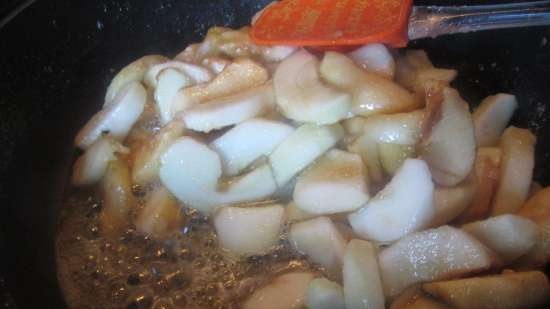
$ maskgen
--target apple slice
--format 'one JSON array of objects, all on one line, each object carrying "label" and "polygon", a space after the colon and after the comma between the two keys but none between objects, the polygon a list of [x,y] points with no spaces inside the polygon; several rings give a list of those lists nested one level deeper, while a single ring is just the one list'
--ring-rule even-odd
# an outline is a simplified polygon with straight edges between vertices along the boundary
[{"label": "apple slice", "polygon": [[453,280],[429,283],[423,285],[423,289],[430,294],[444,301],[457,309],[486,308],[511,308],[509,309],[541,308],[550,302],[550,286],[547,278],[545,274],[539,271],[531,272],[509,272],[498,275]]},{"label": "apple slice", "polygon": [[498,94],[486,97],[480,104],[473,114],[475,129],[476,140],[478,147],[496,146],[499,142],[500,137],[518,106],[515,96],[508,94],[500,93]]},{"label": "apple slice", "polygon": [[426,84],[435,81],[440,81],[448,85],[457,75],[457,70],[435,68],[429,59],[426,53],[422,50],[407,50],[404,55],[396,58],[396,65],[395,80],[401,85],[411,91],[413,91],[422,96],[424,95],[424,91]]},{"label": "apple slice", "polygon": [[176,231],[182,222],[182,218],[180,212],[180,206],[175,198],[163,187],[159,187],[154,190],[148,198],[144,207],[135,221],[136,229],[139,232],[150,237],[157,239],[166,239]]},{"label": "apple slice", "polygon": [[436,83],[427,89],[427,105],[424,121],[422,125],[422,140],[419,146],[419,154],[428,164],[435,182],[444,186],[454,186],[466,178],[473,166],[476,148],[473,123],[468,105],[460,96],[456,90],[446,87],[440,83]]},{"label": "apple slice", "polygon": [[535,222],[540,222],[546,219],[550,219],[550,187],[546,187],[540,191],[530,198],[528,200],[520,209],[517,214],[523,217],[528,218]]},{"label": "apple slice", "polygon": [[379,242],[392,242],[410,233],[426,227],[431,221],[434,215],[433,200],[434,187],[428,167],[424,161],[416,159],[407,159],[385,188],[381,191],[362,208],[349,215],[348,219],[354,231],[361,237]]},{"label": "apple slice", "polygon": [[116,154],[119,153],[125,154],[129,153],[129,149],[125,147],[117,141],[108,136],[100,138],[96,141],[77,159],[73,168],[71,183],[76,186],[80,186],[91,185],[101,180],[108,166],[109,162],[116,159]]},{"label": "apple slice", "polygon": [[420,286],[414,286],[407,289],[402,293],[394,300],[393,300],[389,309],[453,309],[446,305],[436,301],[426,295],[420,290]]},{"label": "apple slice", "polygon": [[148,55],[136,60],[129,64],[118,72],[111,82],[107,89],[104,106],[110,105],[121,89],[128,84],[135,82],[139,82],[143,81],[145,75],[149,68],[155,65],[168,61],[168,58],[160,55]]},{"label": "apple slice", "polygon": [[372,244],[366,241],[355,239],[348,244],[344,258],[343,271],[343,278],[345,306],[348,309],[355,309],[366,308],[381,309],[385,308],[385,302],[377,259],[377,250]]},{"label": "apple slice", "polygon": [[403,145],[399,144],[379,142],[377,146],[379,152],[380,162],[384,170],[388,175],[393,176],[402,165],[406,159],[415,157],[415,145]]},{"label": "apple slice", "polygon": [[379,142],[391,143],[405,145],[414,145],[418,143],[421,133],[421,124],[425,113],[421,110],[411,112],[386,115],[383,114],[370,116],[365,119],[364,128],[364,134],[368,135]]},{"label": "apple slice", "polygon": [[474,236],[484,244],[495,252],[507,264],[512,262],[532,249],[538,236],[538,226],[530,220],[514,215],[500,215],[483,221],[479,221],[467,224],[462,226],[463,229]]},{"label": "apple slice", "polygon": [[181,116],[187,127],[192,130],[209,133],[212,130],[224,128],[264,114],[273,109],[275,102],[272,85],[269,83],[264,85],[239,92],[235,94],[213,99],[194,106],[183,112]]},{"label": "apple slice", "polygon": [[353,211],[360,207],[368,201],[369,196],[363,163],[360,156],[340,150],[331,149],[314,164],[299,176],[294,191],[293,198],[297,206],[301,209],[309,213],[316,214],[329,214]]},{"label": "apple slice", "polygon": [[291,201],[293,202],[288,203],[286,207],[286,217],[289,222],[296,222],[305,220],[317,217],[319,215],[309,213],[301,209],[297,206],[295,202]]},{"label": "apple slice", "polygon": [[164,70],[173,70],[178,72],[183,75],[187,78],[189,84],[195,84],[208,82],[213,79],[213,75],[208,69],[198,65],[180,61],[168,61],[161,63],[157,64],[150,67],[146,74],[144,78],[144,83],[149,87],[153,89],[157,88],[160,80],[160,76]]},{"label": "apple slice", "polygon": [[349,53],[348,56],[360,67],[367,71],[379,74],[392,80],[395,72],[395,62],[390,52],[386,46],[382,44],[373,43],[371,44],[365,45]]},{"label": "apple slice", "polygon": [[239,174],[253,162],[260,157],[269,155],[274,149],[278,145],[289,135],[294,131],[293,127],[283,123],[259,118],[245,121],[237,125],[215,140],[211,143],[211,147],[219,153],[222,159],[224,174],[230,176]]},{"label": "apple slice", "polygon": [[470,205],[474,198],[477,190],[475,182],[466,180],[466,182],[455,187],[437,187],[434,192],[434,208],[435,212],[433,221],[432,221],[431,226],[436,227],[447,223],[454,219],[459,215]]},{"label": "apple slice", "polygon": [[179,91],[174,98],[172,110],[172,114],[176,114],[181,111],[183,111],[194,105],[217,98],[237,93],[244,90],[262,85],[269,79],[267,70],[259,64],[246,58],[236,60],[228,66],[210,82],[196,85],[191,87],[184,88]]},{"label": "apple slice", "polygon": [[209,57],[207,57],[202,60],[201,63],[203,66],[209,69],[216,74],[218,74],[222,72],[225,68],[231,64],[230,60],[223,57],[213,56]]},{"label": "apple slice", "polygon": [[321,64],[320,69],[321,77],[327,82],[352,94],[352,114],[366,116],[378,113],[393,113],[413,110],[419,107],[419,102],[406,90],[392,81],[378,74],[367,72],[358,67],[351,59],[342,54],[334,52],[326,52]]},{"label": "apple slice", "polygon": [[358,136],[363,134],[364,132],[364,126],[367,118],[359,116],[354,116],[356,117],[347,118],[342,121],[342,125],[344,129],[346,134],[349,135]]},{"label": "apple slice", "polygon": [[326,217],[319,217],[317,218],[292,224],[290,228],[289,239],[296,251],[306,255],[309,260],[326,268],[332,274],[338,274],[342,264],[342,260],[346,246],[346,242],[341,235],[330,219]]},{"label": "apple slice", "polygon": [[485,270],[491,267],[493,255],[486,247],[473,237],[459,229],[448,226],[443,226],[438,228],[410,234],[382,251],[379,256],[379,264],[386,296],[393,297],[399,294],[406,288],[416,283],[426,282],[464,275]]},{"label": "apple slice", "polygon": [[323,84],[320,79],[318,70],[319,66],[319,62],[315,56],[302,49],[284,60],[278,67],[274,75],[274,87],[278,105],[284,115],[288,118],[301,122],[310,122],[318,124],[330,124],[335,123],[347,117],[351,107],[351,99],[349,94],[338,91]]},{"label": "apple slice", "polygon": [[310,283],[315,277],[313,273],[299,272],[295,272],[282,275],[277,277],[266,286],[257,290],[243,303],[242,308],[245,309],[294,309],[303,308],[305,304],[306,294]]},{"label": "apple slice", "polygon": [[127,163],[118,158],[110,161],[101,183],[102,208],[99,216],[100,230],[103,235],[109,238],[120,236],[123,230],[130,221],[130,211],[134,205],[134,198],[132,193],[132,189],[129,169]]},{"label": "apple slice", "polygon": [[246,256],[264,254],[276,245],[277,245],[284,218],[284,207],[276,204],[251,207],[222,207],[216,214],[214,218],[214,224],[219,242],[222,247],[237,255]]},{"label": "apple slice", "polygon": [[355,153],[360,155],[363,161],[367,168],[369,179],[372,183],[378,184],[384,182],[384,175],[383,168],[381,163],[379,150],[378,147],[378,142],[369,135],[363,134],[355,139],[355,141],[347,147],[348,151]]},{"label": "apple slice", "polygon": [[180,137],[161,155],[161,165],[159,173],[161,181],[171,193],[184,203],[199,210],[207,212],[213,210],[222,204],[226,204],[258,200],[269,196],[275,192],[277,188],[271,170],[268,165],[263,165],[243,176],[225,181],[225,191],[218,191],[218,181],[222,173],[219,155],[205,145],[189,137]]},{"label": "apple slice", "polygon": [[94,115],[78,133],[75,139],[75,145],[82,149],[86,149],[92,145],[100,136],[107,134],[115,139],[122,142],[143,111],[147,97],[146,89],[139,82],[132,82],[124,86],[117,94],[112,103]]},{"label": "apple slice", "polygon": [[494,196],[491,215],[496,215],[508,213],[515,213],[522,205],[526,201],[532,179],[534,164],[534,150],[536,141],[536,137],[527,129],[522,129],[514,127],[509,127],[505,131],[501,139],[502,158],[500,166],[500,180]]},{"label": "apple slice", "polygon": [[319,126],[311,124],[306,124],[299,127],[280,144],[275,149],[269,156],[269,161],[272,167],[276,182],[280,188],[284,186],[289,180],[328,150],[334,146],[343,136],[343,128],[338,124],[327,126]]},{"label": "apple slice", "polygon": [[158,83],[156,86],[154,96],[160,119],[162,124],[165,124],[172,120],[172,105],[174,97],[179,90],[192,84],[192,81],[187,76],[175,69],[166,69],[159,74]]},{"label": "apple slice", "polygon": [[550,188],[547,187],[536,194],[527,201],[518,212],[518,215],[529,219],[538,224],[539,230],[539,235],[533,249],[525,256],[518,261],[518,265],[523,269],[530,269],[544,265],[550,260]]},{"label": "apple slice", "polygon": [[308,289],[306,295],[306,305],[308,309],[345,309],[343,290],[341,286],[337,283],[329,280],[325,278],[318,278],[312,280],[309,284]]},{"label": "apple slice", "polygon": [[461,224],[484,219],[489,215],[491,201],[500,176],[499,164],[500,166],[500,149],[492,147],[482,147],[478,148],[474,166],[475,183],[477,190],[469,207],[457,217],[455,223]]},{"label": "apple slice", "polygon": [[139,184],[147,184],[157,179],[160,166],[160,157],[168,147],[171,144],[184,133],[185,129],[181,122],[170,122],[165,126],[151,139],[145,142],[138,150],[133,153],[132,176],[133,182]]}]

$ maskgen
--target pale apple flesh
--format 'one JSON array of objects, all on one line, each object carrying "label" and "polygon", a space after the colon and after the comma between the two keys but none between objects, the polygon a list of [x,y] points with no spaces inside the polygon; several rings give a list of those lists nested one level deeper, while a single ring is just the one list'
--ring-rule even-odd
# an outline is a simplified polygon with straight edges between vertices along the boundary
[{"label": "pale apple flesh", "polygon": [[277,277],[267,285],[254,292],[243,304],[242,309],[293,309],[302,308],[305,304],[307,291],[310,283],[315,277],[312,273],[296,272],[298,273],[290,273]]}]

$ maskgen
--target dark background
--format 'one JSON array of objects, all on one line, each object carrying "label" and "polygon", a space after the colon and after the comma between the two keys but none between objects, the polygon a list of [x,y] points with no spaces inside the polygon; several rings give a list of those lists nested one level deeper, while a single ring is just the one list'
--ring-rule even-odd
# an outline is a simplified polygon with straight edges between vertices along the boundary
[{"label": "dark background", "polygon": [[[0,273],[0,307],[13,308],[16,298],[19,308],[62,308],[62,302],[57,288],[53,244],[56,216],[74,153],[71,142],[78,128],[101,106],[106,87],[113,76],[121,67],[144,54],[157,53],[173,56],[191,42],[199,41],[209,27],[215,25],[239,26],[248,23],[251,15],[269,1],[203,1],[149,0],[145,1],[71,0],[39,0],[32,4],[0,29]],[[457,35],[413,42],[412,47],[426,48],[435,65],[459,69],[459,76],[454,85],[473,107],[485,96],[499,92],[509,92],[517,95],[521,106],[513,121],[514,125],[531,128],[538,136],[535,178],[543,184],[550,184],[550,108],[548,101],[550,94],[550,27],[492,31],[481,33]],[[0,21],[16,8],[22,1],[0,0]],[[440,3],[464,3],[468,1],[430,1]],[[490,1],[497,4],[507,1]]]}]

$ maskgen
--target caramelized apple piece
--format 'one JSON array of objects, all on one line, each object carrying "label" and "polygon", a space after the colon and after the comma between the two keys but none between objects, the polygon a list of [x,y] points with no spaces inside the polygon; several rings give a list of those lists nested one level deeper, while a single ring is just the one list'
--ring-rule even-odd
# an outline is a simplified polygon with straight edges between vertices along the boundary
[{"label": "caramelized apple piece", "polygon": [[156,189],[152,192],[145,205],[135,222],[137,231],[145,235],[158,239],[163,239],[167,238],[177,231],[178,228],[182,221],[182,218],[180,212],[181,208],[176,199],[164,188],[161,187]]},{"label": "caramelized apple piece", "polygon": [[310,273],[289,273],[276,278],[266,286],[255,291],[244,303],[242,307],[244,309],[295,309],[302,308],[305,304],[306,295],[310,282],[314,279],[314,275]]},{"label": "caramelized apple piece", "polygon": [[102,209],[99,218],[101,233],[107,237],[115,237],[120,235],[129,222],[129,213],[134,204],[134,200],[132,192],[130,173],[128,165],[124,160],[119,158],[110,161],[102,180],[101,184],[102,202]]}]

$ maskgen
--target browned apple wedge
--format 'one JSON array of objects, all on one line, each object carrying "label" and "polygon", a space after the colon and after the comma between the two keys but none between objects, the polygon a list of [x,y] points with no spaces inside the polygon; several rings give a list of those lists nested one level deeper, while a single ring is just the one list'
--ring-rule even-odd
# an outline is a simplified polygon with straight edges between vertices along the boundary
[{"label": "browned apple wedge", "polygon": [[460,96],[457,91],[440,83],[433,83],[427,90],[427,105],[422,130],[422,138],[419,148],[419,155],[429,164],[434,180],[439,184],[445,186],[453,186],[464,180],[471,170],[475,159],[475,142],[473,121],[466,102]]},{"label": "browned apple wedge", "polygon": [[380,155],[378,147],[378,143],[375,139],[368,135],[364,134],[355,139],[355,141],[347,147],[348,151],[355,153],[360,155],[367,169],[369,180],[374,183],[382,183],[384,180],[384,171],[380,159]]},{"label": "browned apple wedge", "polygon": [[447,84],[451,82],[457,75],[457,70],[435,68],[429,59],[426,53],[422,50],[407,50],[404,55],[396,58],[396,64],[395,80],[401,85],[409,90],[421,95],[423,94],[426,84],[435,81],[441,81]]},{"label": "browned apple wedge", "polygon": [[492,264],[492,253],[487,248],[472,236],[458,229],[448,226],[443,226],[438,228],[410,234],[382,251],[379,256],[379,263],[386,297],[393,297],[400,294],[404,289],[413,284],[455,277],[488,269]]},{"label": "browned apple wedge", "polygon": [[380,162],[386,174],[393,176],[396,172],[402,165],[406,159],[415,157],[416,152],[415,150],[415,146],[411,145],[403,145],[391,143],[378,143],[378,148],[379,152]]},{"label": "browned apple wedge", "polygon": [[476,142],[478,147],[497,146],[501,135],[506,127],[518,105],[515,96],[508,94],[500,93],[485,98],[476,109],[473,114],[476,136]]},{"label": "browned apple wedge", "polygon": [[534,150],[536,139],[534,135],[528,130],[514,127],[509,127],[505,131],[501,139],[500,146],[502,150],[502,156],[500,168],[500,179],[493,202],[491,216],[508,213],[516,213],[525,201],[526,201],[532,179],[534,164]]},{"label": "browned apple wedge", "polygon": [[536,194],[527,201],[518,212],[518,215],[528,218],[537,223],[539,230],[539,234],[534,247],[526,256],[520,258],[517,265],[520,269],[530,269],[541,266],[550,261],[550,187],[547,187]]},{"label": "browned apple wedge", "polygon": [[436,187],[434,194],[434,218],[431,226],[436,227],[449,222],[456,218],[461,213],[470,205],[474,198],[476,193],[476,189],[475,182],[466,180],[465,182],[454,187]]},{"label": "browned apple wedge", "polygon": [[136,230],[145,235],[158,239],[164,239],[170,236],[178,229],[179,225],[182,221],[182,217],[180,213],[181,207],[175,198],[163,187],[159,187],[152,192],[148,199],[144,208],[139,215],[135,223],[136,227]]},{"label": "browned apple wedge", "polygon": [[305,304],[307,291],[310,283],[315,277],[312,273],[296,272],[282,275],[277,277],[267,285],[255,291],[244,303],[242,307],[244,309],[294,309],[303,308]]},{"label": "browned apple wedge", "polygon": [[423,285],[423,289],[430,294],[444,301],[457,309],[496,308],[516,309],[539,308],[550,303],[550,286],[547,278],[544,273],[537,271],[532,272],[504,273],[500,275],[462,279],[429,283]]},{"label": "browned apple wedge", "polygon": [[407,289],[396,298],[391,304],[390,309],[452,309],[445,304],[436,301],[428,296],[422,291],[420,286],[414,286]]}]

